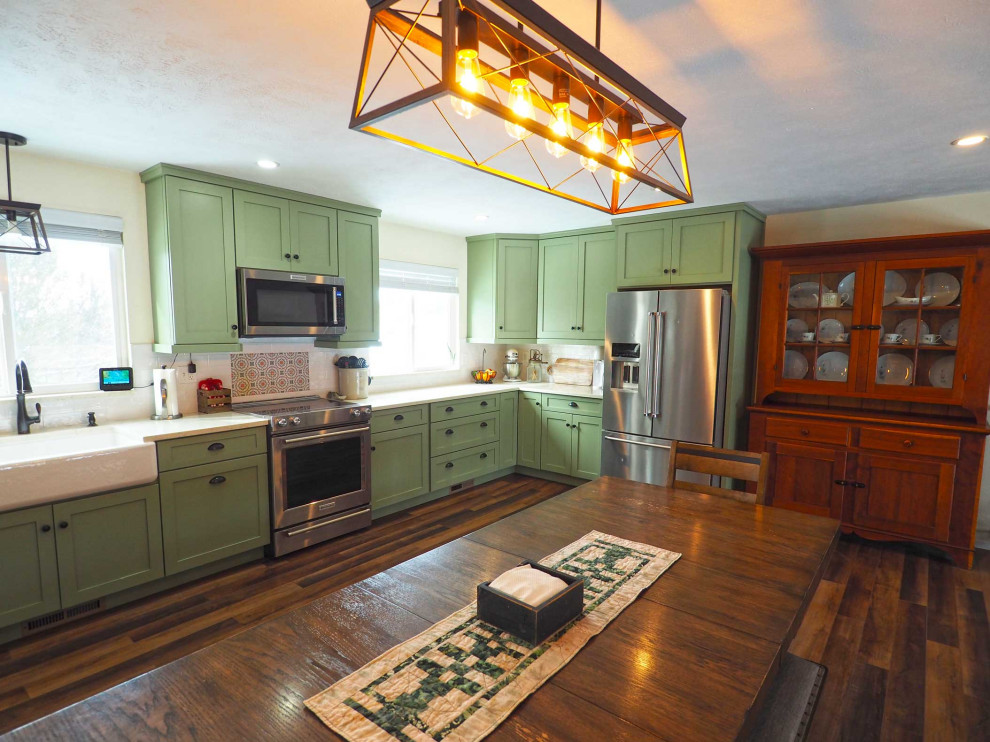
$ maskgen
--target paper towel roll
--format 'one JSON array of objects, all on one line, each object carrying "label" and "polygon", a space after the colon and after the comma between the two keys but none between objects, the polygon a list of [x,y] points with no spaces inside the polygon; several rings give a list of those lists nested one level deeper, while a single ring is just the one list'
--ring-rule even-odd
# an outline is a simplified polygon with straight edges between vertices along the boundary
[{"label": "paper towel roll", "polygon": [[153,370],[153,387],[156,416],[162,418],[179,417],[179,407],[177,373],[175,369],[167,369],[163,368]]}]

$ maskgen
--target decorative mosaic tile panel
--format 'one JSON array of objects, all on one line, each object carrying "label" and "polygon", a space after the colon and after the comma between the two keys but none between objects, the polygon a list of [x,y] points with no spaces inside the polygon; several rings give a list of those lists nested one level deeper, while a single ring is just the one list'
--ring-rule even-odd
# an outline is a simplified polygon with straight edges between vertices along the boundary
[{"label": "decorative mosaic tile panel", "polygon": [[232,395],[237,397],[306,391],[310,389],[309,352],[275,352],[273,353],[239,353],[231,354]]}]

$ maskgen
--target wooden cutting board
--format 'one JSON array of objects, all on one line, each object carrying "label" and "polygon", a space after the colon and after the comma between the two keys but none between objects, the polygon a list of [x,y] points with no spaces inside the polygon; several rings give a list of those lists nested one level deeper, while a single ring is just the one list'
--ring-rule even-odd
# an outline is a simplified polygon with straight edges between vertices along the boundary
[{"label": "wooden cutting board", "polygon": [[586,386],[590,386],[592,382],[594,366],[594,360],[560,358],[546,369],[553,383]]}]

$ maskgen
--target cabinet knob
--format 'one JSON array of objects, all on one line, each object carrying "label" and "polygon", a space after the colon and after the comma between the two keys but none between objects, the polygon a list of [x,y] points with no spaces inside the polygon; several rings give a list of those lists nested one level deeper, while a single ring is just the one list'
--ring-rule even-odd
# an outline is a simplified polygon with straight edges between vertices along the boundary
[{"label": "cabinet knob", "polygon": [[231,330],[235,330],[235,332],[238,328],[238,325],[236,324],[232,324],[231,326]]},{"label": "cabinet knob", "polygon": [[483,453],[480,454],[480,458],[483,459],[487,458],[488,456],[488,454],[483,452]]},{"label": "cabinet knob", "polygon": [[669,269],[666,268],[662,270],[664,274],[669,274]]},{"label": "cabinet knob", "polygon": [[223,483],[226,481],[226,477],[222,475],[218,475],[213,477],[209,480],[209,484],[214,485],[218,485]]},{"label": "cabinet knob", "polygon": [[906,448],[911,448],[913,445],[913,441],[909,439],[905,439],[903,442],[903,446]]},{"label": "cabinet knob", "polygon": [[576,330],[577,328],[575,326],[571,326],[570,330]]},{"label": "cabinet knob", "polygon": [[677,273],[677,269],[676,268],[672,268],[671,271],[672,274],[676,274]]},{"label": "cabinet knob", "polygon": [[224,449],[225,445],[220,442],[216,442],[209,445],[208,448],[209,451],[219,451]]},{"label": "cabinet knob", "polygon": [[398,414],[394,416],[394,421],[402,421],[404,418],[404,416],[400,414]]},{"label": "cabinet knob", "polygon": [[501,330],[505,328],[503,326],[499,326],[500,331]]},{"label": "cabinet knob", "polygon": [[46,533],[51,531],[51,526],[47,524],[43,524],[40,528],[41,532]]},{"label": "cabinet knob", "polygon": [[581,329],[582,331],[582,327],[580,326],[579,325],[576,329],[580,331]]},{"label": "cabinet knob", "polygon": [[285,253],[284,256],[285,259],[291,259],[291,257],[292,257],[290,253]]},{"label": "cabinet knob", "polygon": [[374,452],[376,449],[376,447],[375,446],[371,446],[370,449],[370,451]]},{"label": "cabinet knob", "polygon": [[455,467],[453,466],[455,465],[451,462],[447,462],[445,465],[445,468],[448,469]]},{"label": "cabinet knob", "polygon": [[67,529],[69,524],[65,521],[61,521],[60,523],[59,521],[58,527],[61,529]]},{"label": "cabinet knob", "polygon": [[298,260],[300,259],[300,256],[297,254],[293,254],[291,259]]},{"label": "cabinet knob", "polygon": [[576,402],[572,401],[570,403],[569,401],[569,406],[573,408],[577,408],[578,406],[578,404]]},{"label": "cabinet knob", "polygon": [[800,432],[803,436],[807,436],[810,435],[810,431],[806,428],[802,428]]},{"label": "cabinet knob", "polygon": [[485,428],[488,427],[488,423],[486,422],[481,422],[480,425],[481,428]]}]

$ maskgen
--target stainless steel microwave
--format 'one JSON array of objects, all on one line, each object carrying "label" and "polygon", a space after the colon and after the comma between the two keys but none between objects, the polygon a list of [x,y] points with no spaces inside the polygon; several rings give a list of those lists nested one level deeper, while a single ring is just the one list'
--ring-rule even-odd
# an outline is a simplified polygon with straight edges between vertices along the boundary
[{"label": "stainless steel microwave", "polygon": [[346,332],[344,279],[339,277],[288,272],[241,268],[237,270],[238,282],[238,300],[239,336],[244,337],[263,337],[267,336],[290,337],[338,336]]}]

